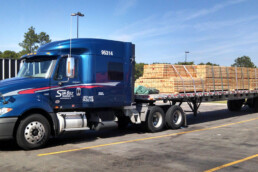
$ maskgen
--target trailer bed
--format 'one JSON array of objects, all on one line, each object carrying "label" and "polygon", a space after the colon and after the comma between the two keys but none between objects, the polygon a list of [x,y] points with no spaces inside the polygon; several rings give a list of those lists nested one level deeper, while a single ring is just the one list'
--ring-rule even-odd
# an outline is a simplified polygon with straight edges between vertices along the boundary
[{"label": "trailer bed", "polygon": [[188,99],[199,98],[197,99],[202,99],[202,101],[215,101],[219,100],[236,99],[240,99],[249,98],[258,97],[258,90],[237,90],[235,91],[222,91],[206,92],[186,93],[174,93],[176,94],[168,93],[155,94],[141,95],[135,95],[135,101],[143,101],[148,102],[162,101],[160,100],[167,101],[165,100],[172,101],[181,101],[185,102],[190,100]]}]

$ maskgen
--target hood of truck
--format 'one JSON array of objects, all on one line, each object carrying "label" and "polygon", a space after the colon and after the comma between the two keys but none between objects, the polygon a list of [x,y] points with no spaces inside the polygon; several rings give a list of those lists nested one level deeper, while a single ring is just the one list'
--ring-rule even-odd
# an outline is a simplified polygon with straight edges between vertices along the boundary
[{"label": "hood of truck", "polygon": [[32,94],[42,88],[46,89],[49,85],[49,79],[41,78],[21,78],[15,77],[17,78],[8,79],[0,81],[0,93],[2,93],[4,97],[9,96],[13,96],[21,94]]}]

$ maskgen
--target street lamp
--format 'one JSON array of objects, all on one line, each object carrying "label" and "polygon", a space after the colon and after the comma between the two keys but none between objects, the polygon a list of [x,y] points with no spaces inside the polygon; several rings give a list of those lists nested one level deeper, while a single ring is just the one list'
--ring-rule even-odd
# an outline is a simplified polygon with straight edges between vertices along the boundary
[{"label": "street lamp", "polygon": [[187,61],[187,54],[191,52],[187,51],[185,51],[185,64]]},{"label": "street lamp", "polygon": [[71,16],[77,16],[77,39],[78,37],[78,31],[79,21],[79,17],[83,17],[85,15],[80,12],[76,12],[78,13],[72,13]]}]

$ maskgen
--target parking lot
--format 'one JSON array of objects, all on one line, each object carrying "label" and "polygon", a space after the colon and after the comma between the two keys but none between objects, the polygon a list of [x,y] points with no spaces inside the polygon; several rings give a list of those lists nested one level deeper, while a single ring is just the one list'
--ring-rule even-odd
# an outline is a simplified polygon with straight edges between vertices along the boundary
[{"label": "parking lot", "polygon": [[[51,139],[46,147],[40,150],[26,151],[21,150],[11,141],[0,141],[0,171],[105,171],[204,171],[208,170],[213,171],[257,171],[258,157],[258,113],[253,113],[249,108],[244,108],[242,112],[232,113],[227,110],[226,104],[206,103],[200,107],[201,113],[195,118],[190,112],[187,116],[189,127],[176,130],[167,130],[157,133],[146,133],[138,126],[131,126],[126,130],[121,131],[117,129],[101,131],[99,132],[88,131],[68,133],[57,138]],[[187,110],[187,105],[182,105],[183,109]]]}]

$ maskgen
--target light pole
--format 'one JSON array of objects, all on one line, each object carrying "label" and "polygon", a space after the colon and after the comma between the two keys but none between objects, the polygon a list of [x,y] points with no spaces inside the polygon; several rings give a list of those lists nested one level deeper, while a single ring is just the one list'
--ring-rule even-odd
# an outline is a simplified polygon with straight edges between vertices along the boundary
[{"label": "light pole", "polygon": [[185,65],[187,61],[187,54],[191,52],[188,51],[185,51]]},{"label": "light pole", "polygon": [[79,17],[83,17],[85,15],[80,12],[76,12],[78,13],[72,13],[71,16],[77,16],[77,39],[78,37],[78,33],[79,21]]}]

